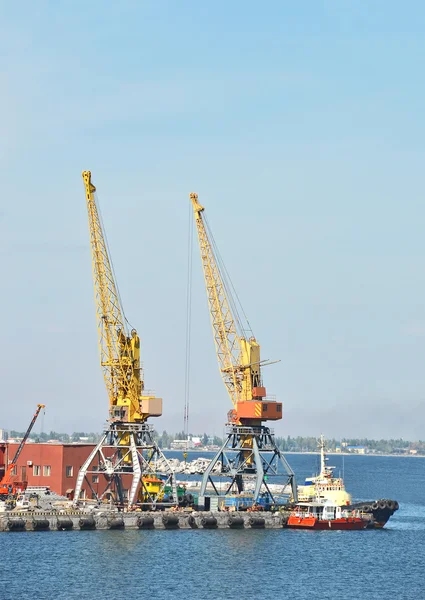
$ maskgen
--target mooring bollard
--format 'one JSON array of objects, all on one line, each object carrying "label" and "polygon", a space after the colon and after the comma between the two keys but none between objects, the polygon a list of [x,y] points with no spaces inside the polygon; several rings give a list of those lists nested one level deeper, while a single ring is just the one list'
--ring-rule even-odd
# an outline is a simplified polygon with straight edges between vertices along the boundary
[{"label": "mooring bollard", "polygon": [[113,530],[120,529],[124,529],[125,526],[124,521],[122,517],[115,517],[117,518],[108,519],[108,528]]},{"label": "mooring bollard", "polygon": [[154,518],[151,516],[144,516],[146,517],[139,516],[137,519],[137,527],[140,529],[154,529]]},{"label": "mooring bollard", "polygon": [[249,523],[252,529],[253,528],[265,528],[265,519],[262,517],[255,517],[251,516],[249,519]]},{"label": "mooring bollard", "polygon": [[24,531],[26,528],[26,524],[23,518],[17,518],[15,519],[10,519],[7,521],[7,525],[6,527],[8,531]]},{"label": "mooring bollard", "polygon": [[209,515],[211,516],[202,517],[201,522],[202,526],[206,529],[213,529],[217,528],[217,520],[213,515]]},{"label": "mooring bollard", "polygon": [[91,530],[96,529],[96,525],[95,521],[93,517],[85,517],[79,519],[79,525],[81,530]]},{"label": "mooring bollard", "polygon": [[240,529],[244,528],[244,520],[242,516],[239,515],[229,516],[227,523],[228,521],[229,528],[234,529]]},{"label": "mooring bollard", "polygon": [[73,528],[73,523],[71,519],[67,518],[58,518],[56,523],[57,529],[62,531],[67,530],[72,530]]},{"label": "mooring bollard", "polygon": [[50,528],[50,524],[48,519],[33,519],[32,524],[32,529],[35,531],[49,530]]},{"label": "mooring bollard", "polygon": [[179,528],[179,519],[177,515],[170,514],[166,514],[162,516],[162,521],[166,529],[175,529]]}]

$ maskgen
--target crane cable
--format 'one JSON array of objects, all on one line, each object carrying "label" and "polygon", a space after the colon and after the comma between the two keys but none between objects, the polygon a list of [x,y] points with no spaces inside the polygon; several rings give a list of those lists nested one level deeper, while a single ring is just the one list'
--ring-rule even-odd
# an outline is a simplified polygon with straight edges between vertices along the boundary
[{"label": "crane cable", "polygon": [[189,434],[189,427],[190,383],[190,369],[191,347],[191,321],[192,299],[192,274],[193,252],[193,210],[191,204],[189,204],[188,240],[187,249],[188,247],[187,270],[186,297],[186,337],[185,360],[185,378],[184,401],[184,433],[187,441]]},{"label": "crane cable", "polygon": [[[206,215],[203,215],[206,230],[217,260],[217,265],[219,269],[224,288],[236,322],[239,330],[239,335],[245,336],[245,332],[250,332],[253,337],[254,335],[250,323],[238,295],[235,287],[220,253],[219,249],[208,222]],[[247,327],[244,328],[240,314],[241,312],[246,323]]]},{"label": "crane cable", "polygon": [[115,271],[110,250],[107,236],[103,221],[102,215],[99,204],[98,200],[98,196],[96,192],[93,195],[97,210],[101,227],[102,234],[104,239],[107,252],[107,257],[109,261],[113,278],[113,282],[115,286],[118,298],[119,303],[119,307],[121,311],[124,321],[128,325],[130,329],[134,329],[131,324],[128,320],[123,309],[123,305]]}]

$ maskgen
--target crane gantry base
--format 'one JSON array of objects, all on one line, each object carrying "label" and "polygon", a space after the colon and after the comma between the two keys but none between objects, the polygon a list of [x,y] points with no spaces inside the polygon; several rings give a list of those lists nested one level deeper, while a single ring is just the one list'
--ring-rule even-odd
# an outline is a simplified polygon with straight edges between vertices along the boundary
[{"label": "crane gantry base", "polygon": [[[153,427],[145,423],[121,423],[110,422],[104,431],[100,440],[82,466],[78,474],[74,496],[75,507],[84,500],[83,484],[86,483],[91,493],[91,499],[98,502],[111,501],[120,508],[141,508],[148,509],[178,505],[176,479],[173,469],[155,440]],[[161,476],[158,477],[158,463],[161,467]]]},{"label": "crane gantry base", "polygon": [[[212,495],[223,496],[250,491],[254,483],[253,498],[253,504],[257,503],[262,494],[266,495],[273,506],[282,502],[281,497],[288,496],[287,485],[291,487],[292,496],[297,502],[297,487],[294,473],[282,453],[276,445],[274,434],[268,427],[262,426],[251,427],[238,425],[228,425],[226,430],[227,436],[224,443],[213,459],[204,473],[200,492],[200,496],[211,495],[207,491],[207,483],[211,484],[213,491]],[[280,493],[272,493],[268,484],[273,483],[273,478],[279,478],[278,484],[282,485]],[[224,490],[217,490],[217,478],[228,478]]]}]

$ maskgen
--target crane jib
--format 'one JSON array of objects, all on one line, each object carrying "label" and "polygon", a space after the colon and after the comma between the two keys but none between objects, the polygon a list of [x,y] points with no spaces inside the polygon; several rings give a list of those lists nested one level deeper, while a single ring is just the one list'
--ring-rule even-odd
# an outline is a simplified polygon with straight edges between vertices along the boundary
[{"label": "crane jib", "polygon": [[103,228],[100,214],[94,195],[96,188],[91,181],[91,171],[84,171],[82,175],[85,187],[88,217],[96,311],[101,365],[109,400],[109,417],[111,422],[144,423],[149,416],[160,416],[162,412],[162,399],[151,395],[143,395],[144,386],[143,373],[140,364],[140,339],[135,329],[129,331],[121,303],[118,287],[116,283],[106,237]]},{"label": "crane jib", "polygon": [[203,215],[205,208],[199,203],[197,194],[191,192],[190,197],[194,212],[211,320],[213,334],[220,371],[222,378],[234,407],[231,413],[231,421],[242,424],[260,423],[265,420],[277,420],[282,418],[282,404],[271,400],[265,401],[266,391],[262,383],[261,366],[274,363],[260,359],[260,346],[253,335],[249,338],[244,337],[236,302],[231,293],[233,286],[226,281],[227,272],[221,259],[210,231],[205,225]]},{"label": "crane jib", "polygon": [[40,412],[46,406],[43,404],[38,404],[37,409],[24,436],[20,443],[13,459],[12,460],[12,465],[16,464],[17,461],[29,436],[36,421]]}]

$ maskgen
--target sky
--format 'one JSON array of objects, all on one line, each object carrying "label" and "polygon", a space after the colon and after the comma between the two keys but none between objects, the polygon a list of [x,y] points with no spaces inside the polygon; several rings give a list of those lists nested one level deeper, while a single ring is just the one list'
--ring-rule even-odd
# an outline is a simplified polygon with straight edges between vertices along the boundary
[{"label": "sky", "polygon": [[[266,360],[281,360],[262,372],[267,391],[283,402],[284,418],[274,426],[278,435],[423,439],[425,415],[425,322],[423,173],[425,128],[424,112],[425,6],[421,1],[370,0],[230,1],[201,2],[178,0],[102,2],[25,0],[16,3],[0,1],[0,261],[2,321],[0,427],[24,430],[38,402],[45,403],[44,431],[101,431],[107,416],[108,401],[99,362],[86,208],[81,171],[91,169],[126,316],[141,336],[146,386],[164,399],[163,417],[151,421],[160,432],[182,430],[185,389],[186,286],[190,221],[189,192],[197,192],[220,250]],[[230,402],[218,371],[197,243],[194,237],[191,330],[190,431],[222,434]]]}]

